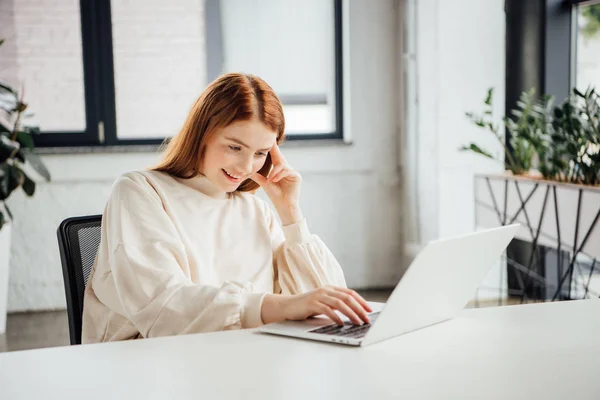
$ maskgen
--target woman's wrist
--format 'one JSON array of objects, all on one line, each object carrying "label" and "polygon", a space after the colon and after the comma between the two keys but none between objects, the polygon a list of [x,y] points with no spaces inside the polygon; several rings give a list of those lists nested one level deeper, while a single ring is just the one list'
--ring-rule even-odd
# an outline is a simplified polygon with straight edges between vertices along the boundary
[{"label": "woman's wrist", "polygon": [[275,294],[267,294],[264,298],[262,303],[261,310],[261,318],[263,323],[266,324],[283,321],[285,318],[283,310],[283,302],[287,296],[283,295]]},{"label": "woman's wrist", "polygon": [[277,210],[279,216],[281,220],[282,225],[286,226],[294,224],[299,222],[304,219],[303,214],[299,206],[287,206],[283,207],[278,207]]}]

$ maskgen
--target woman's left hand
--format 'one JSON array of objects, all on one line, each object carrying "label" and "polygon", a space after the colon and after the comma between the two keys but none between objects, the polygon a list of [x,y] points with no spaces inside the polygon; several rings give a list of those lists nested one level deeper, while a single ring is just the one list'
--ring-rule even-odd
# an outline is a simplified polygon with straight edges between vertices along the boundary
[{"label": "woman's left hand", "polygon": [[276,143],[269,152],[273,166],[267,178],[266,178],[256,172],[251,178],[259,184],[268,196],[276,209],[283,225],[288,225],[298,222],[303,219],[299,204],[300,189],[302,180],[301,175],[287,163],[287,162]]}]

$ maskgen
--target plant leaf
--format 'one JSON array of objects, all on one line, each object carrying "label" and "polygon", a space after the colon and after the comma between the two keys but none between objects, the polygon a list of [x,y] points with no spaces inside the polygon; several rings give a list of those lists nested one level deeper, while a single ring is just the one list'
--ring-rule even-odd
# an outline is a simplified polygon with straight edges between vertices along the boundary
[{"label": "plant leaf", "polygon": [[35,192],[36,185],[34,181],[29,178],[21,169],[20,171],[24,178],[22,186],[23,191],[29,196],[33,196]]},{"label": "plant leaf", "polygon": [[0,164],[0,200],[4,200],[19,186],[21,178],[18,168],[11,166],[7,164]]},{"label": "plant leaf", "polygon": [[23,146],[27,147],[28,149],[33,150],[34,146],[34,142],[31,136],[31,135],[26,132],[22,131],[18,131],[20,132],[17,132],[17,141]]},{"label": "plant leaf", "polygon": [[23,150],[19,150],[15,155],[14,157],[20,161],[20,162],[25,163],[26,163],[26,160],[24,155]]},{"label": "plant leaf", "polygon": [[24,156],[27,161],[32,167],[38,173],[47,181],[51,181],[51,177],[50,173],[45,166],[42,161],[38,154],[28,151],[29,152],[24,152]]},{"label": "plant leaf", "polygon": [[0,119],[0,133],[12,133],[12,132],[2,119]]},{"label": "plant leaf", "polygon": [[0,164],[0,200],[3,200],[7,198],[10,193],[9,194],[8,187],[8,181],[9,177],[8,170],[8,164]]},{"label": "plant leaf", "polygon": [[492,104],[492,102],[494,89],[493,87],[491,88],[489,88],[484,102],[486,105],[491,106]]},{"label": "plant leaf", "polygon": [[12,212],[11,213],[10,209],[6,203],[7,202],[3,202],[4,206],[5,209],[9,217],[9,220],[14,220],[14,218]]},{"label": "plant leaf", "polygon": [[10,139],[3,135],[0,135],[0,162],[4,162],[8,159],[12,157],[18,152],[20,148],[20,144],[18,142],[10,140]]},{"label": "plant leaf", "polygon": [[459,150],[464,151],[472,151],[476,153],[492,159],[494,159],[494,157],[488,152],[482,149],[477,145],[473,143],[472,143],[468,146],[464,146],[459,149]]},{"label": "plant leaf", "polygon": [[11,87],[6,84],[2,82],[0,82],[0,92],[2,92],[2,91],[11,93],[14,97],[16,100],[17,96],[16,93]]}]

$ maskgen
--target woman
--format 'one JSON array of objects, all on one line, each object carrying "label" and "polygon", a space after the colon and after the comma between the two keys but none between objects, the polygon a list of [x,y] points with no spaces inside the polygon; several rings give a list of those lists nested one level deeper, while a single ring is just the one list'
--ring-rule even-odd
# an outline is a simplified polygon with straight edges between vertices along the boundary
[{"label": "woman", "polygon": [[[226,74],[210,84],[194,105],[181,131],[169,144],[163,161],[152,170],[126,173],[115,182],[103,215],[100,249],[84,295],[82,342],[87,343],[255,327],[272,322],[303,319],[316,314],[324,314],[340,325],[342,321],[336,310],[357,324],[369,321],[367,314],[371,309],[362,297],[346,288],[342,270],[334,257],[318,237],[310,234],[299,205],[301,177],[286,161],[278,147],[284,132],[284,118],[281,104],[271,87],[258,77],[240,74]],[[267,204],[252,194],[261,185],[277,211],[282,227]]]}]

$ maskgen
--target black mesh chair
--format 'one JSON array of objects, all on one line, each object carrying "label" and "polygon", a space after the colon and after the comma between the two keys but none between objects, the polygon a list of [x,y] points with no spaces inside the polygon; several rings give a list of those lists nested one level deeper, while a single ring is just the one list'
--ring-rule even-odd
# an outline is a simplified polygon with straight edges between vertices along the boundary
[{"label": "black mesh chair", "polygon": [[98,249],[101,237],[101,214],[89,216],[68,218],[61,223],[57,231],[65,288],[71,345],[81,344],[83,301],[84,292]]}]

